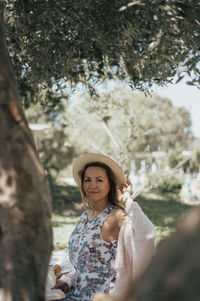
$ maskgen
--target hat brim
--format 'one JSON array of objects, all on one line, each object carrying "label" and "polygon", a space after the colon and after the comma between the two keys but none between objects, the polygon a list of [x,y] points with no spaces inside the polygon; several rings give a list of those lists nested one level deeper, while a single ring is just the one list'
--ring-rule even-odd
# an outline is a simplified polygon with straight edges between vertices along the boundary
[{"label": "hat brim", "polygon": [[74,160],[73,167],[73,171],[72,169],[74,179],[76,183],[80,186],[81,186],[81,173],[84,169],[85,166],[90,163],[97,162],[103,163],[108,166],[112,170],[115,180],[115,184],[119,185],[120,184],[124,183],[126,179],[123,172],[121,168],[114,160],[109,157],[105,155],[94,153],[87,153],[81,155]]}]

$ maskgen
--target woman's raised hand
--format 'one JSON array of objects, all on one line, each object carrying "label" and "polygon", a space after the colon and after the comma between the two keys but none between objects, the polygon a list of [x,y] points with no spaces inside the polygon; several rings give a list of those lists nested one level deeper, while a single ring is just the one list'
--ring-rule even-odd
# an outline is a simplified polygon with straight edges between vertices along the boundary
[{"label": "woman's raised hand", "polygon": [[130,194],[132,190],[132,185],[130,181],[129,180],[125,180],[127,181],[123,183],[121,189],[119,189],[117,190],[118,194],[118,197],[119,201],[124,203],[125,204],[127,200],[130,196]]}]

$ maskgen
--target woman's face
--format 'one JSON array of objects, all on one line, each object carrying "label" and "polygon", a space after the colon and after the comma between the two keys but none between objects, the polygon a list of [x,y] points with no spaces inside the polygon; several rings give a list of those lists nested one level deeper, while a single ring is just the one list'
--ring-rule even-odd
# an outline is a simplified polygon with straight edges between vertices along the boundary
[{"label": "woman's face", "polygon": [[95,205],[95,204],[106,203],[108,202],[108,196],[110,189],[110,183],[105,169],[101,167],[93,166],[91,166],[86,169],[83,180],[83,191],[85,195],[88,200],[89,201]]}]

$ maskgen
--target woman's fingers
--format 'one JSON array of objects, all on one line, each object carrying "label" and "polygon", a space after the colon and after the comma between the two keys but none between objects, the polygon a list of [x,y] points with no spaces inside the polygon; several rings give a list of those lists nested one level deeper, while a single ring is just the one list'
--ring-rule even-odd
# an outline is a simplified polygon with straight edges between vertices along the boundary
[{"label": "woman's fingers", "polygon": [[132,187],[132,186],[131,182],[127,179],[125,183],[123,183],[123,187],[122,190],[123,192],[127,192],[131,193]]},{"label": "woman's fingers", "polygon": [[126,203],[127,200],[130,196],[130,194],[132,190],[132,185],[130,181],[129,180],[125,180],[127,181],[123,183],[121,187],[121,189],[117,189],[118,196],[118,200],[122,202]]},{"label": "woman's fingers", "polygon": [[119,199],[122,194],[121,190],[119,189],[117,189],[117,190],[118,197]]},{"label": "woman's fingers", "polygon": [[55,286],[51,289],[55,289],[60,288],[60,289],[66,285],[68,286],[65,281],[61,280],[57,280]]}]

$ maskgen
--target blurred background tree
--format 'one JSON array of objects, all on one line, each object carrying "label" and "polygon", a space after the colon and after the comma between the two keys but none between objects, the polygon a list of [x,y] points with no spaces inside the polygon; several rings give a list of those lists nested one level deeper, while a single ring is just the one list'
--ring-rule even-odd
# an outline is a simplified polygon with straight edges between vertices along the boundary
[{"label": "blurred background tree", "polygon": [[[79,95],[76,101],[66,102],[65,98],[55,107],[54,112],[45,110],[39,104],[30,108],[26,113],[27,118],[30,123],[51,123],[51,129],[48,134],[41,138],[38,147],[42,161],[46,168],[59,171],[59,174],[54,172],[53,176],[71,176],[69,165],[75,155],[84,152],[100,152],[109,154],[117,159],[129,175],[132,161],[137,159],[136,155],[139,153],[151,153],[157,151],[164,151],[170,153],[169,162],[171,168],[175,167],[179,163],[179,157],[173,153],[178,147],[180,153],[185,149],[191,149],[195,139],[192,134],[190,113],[185,108],[177,108],[173,106],[170,100],[155,95],[148,97],[140,93],[135,93],[130,89],[124,87],[120,87],[108,93],[103,92],[92,96],[86,92]],[[152,158],[148,164],[152,165]],[[176,164],[172,162],[174,157]]]}]

